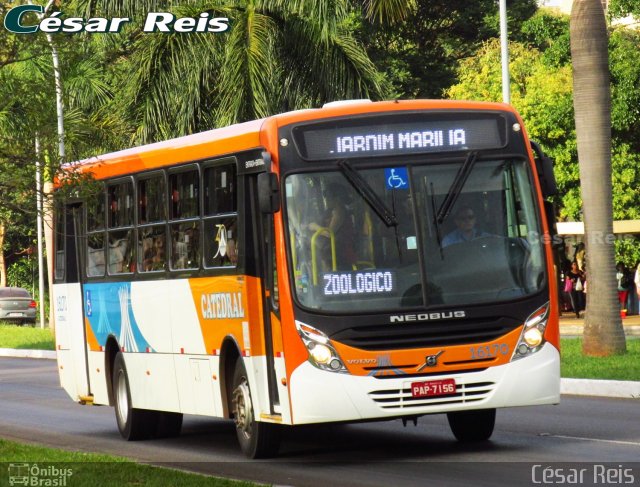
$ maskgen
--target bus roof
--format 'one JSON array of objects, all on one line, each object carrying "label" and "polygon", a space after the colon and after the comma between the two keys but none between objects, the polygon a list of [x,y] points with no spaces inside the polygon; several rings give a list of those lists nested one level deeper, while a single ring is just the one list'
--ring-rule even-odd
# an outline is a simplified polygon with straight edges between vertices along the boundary
[{"label": "bus roof", "polygon": [[150,144],[131,148],[66,164],[66,168],[74,168],[82,172],[92,173],[98,180],[176,164],[221,156],[260,147],[269,147],[268,139],[275,140],[276,134],[267,134],[270,128],[308,121],[343,116],[369,113],[414,110],[450,110],[515,111],[510,105],[499,103],[445,100],[403,100],[376,102],[365,100],[350,100],[343,102],[334,102],[323,108],[298,110],[252,121]]}]

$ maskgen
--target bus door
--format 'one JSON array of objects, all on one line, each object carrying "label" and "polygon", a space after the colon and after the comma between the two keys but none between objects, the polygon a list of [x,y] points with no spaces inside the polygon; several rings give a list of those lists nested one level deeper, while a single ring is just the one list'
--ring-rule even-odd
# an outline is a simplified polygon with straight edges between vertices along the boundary
[{"label": "bus door", "polygon": [[55,273],[56,281],[55,306],[56,340],[58,360],[62,385],[69,394],[78,401],[85,401],[91,393],[89,379],[86,328],[84,324],[84,311],[81,280],[82,258],[82,246],[81,242],[83,218],[81,204],[66,204],[57,218],[56,233],[56,262]]},{"label": "bus door", "polygon": [[276,379],[275,362],[274,357],[282,336],[279,323],[279,317],[274,237],[274,220],[272,212],[265,211],[264,203],[259,200],[260,186],[259,179],[265,176],[276,176],[271,173],[262,173],[250,179],[250,190],[251,210],[256,217],[252,218],[255,250],[257,271],[262,283],[263,320],[264,332],[267,380],[267,384],[269,395],[269,408],[271,416],[281,414],[279,394]]}]

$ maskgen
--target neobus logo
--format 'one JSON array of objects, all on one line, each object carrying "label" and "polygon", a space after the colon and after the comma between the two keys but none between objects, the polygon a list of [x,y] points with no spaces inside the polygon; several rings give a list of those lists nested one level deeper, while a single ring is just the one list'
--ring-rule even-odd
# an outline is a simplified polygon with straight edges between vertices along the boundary
[{"label": "neobus logo", "polygon": [[390,323],[398,323],[420,321],[427,321],[449,319],[458,318],[462,318],[466,316],[465,311],[449,311],[443,312],[426,313],[416,314],[394,315],[390,316]]}]

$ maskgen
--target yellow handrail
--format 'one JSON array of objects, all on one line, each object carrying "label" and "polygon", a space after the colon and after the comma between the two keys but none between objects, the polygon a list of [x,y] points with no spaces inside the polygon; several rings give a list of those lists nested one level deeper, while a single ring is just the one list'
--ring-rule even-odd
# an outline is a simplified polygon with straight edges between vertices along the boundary
[{"label": "yellow handrail", "polygon": [[325,227],[321,227],[315,232],[311,238],[311,248],[312,270],[312,275],[313,285],[318,285],[318,277],[317,262],[316,239],[321,233],[326,231],[329,235],[331,251],[332,265],[332,270],[335,271],[337,270],[336,259],[335,240],[335,236],[332,230]]}]

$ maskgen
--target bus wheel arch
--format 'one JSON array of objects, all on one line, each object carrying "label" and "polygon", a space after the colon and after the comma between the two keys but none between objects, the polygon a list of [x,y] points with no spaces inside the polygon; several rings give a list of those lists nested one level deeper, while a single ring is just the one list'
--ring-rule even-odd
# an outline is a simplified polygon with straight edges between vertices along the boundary
[{"label": "bus wheel arch", "polygon": [[220,354],[219,370],[220,384],[221,399],[223,410],[223,418],[231,418],[230,406],[234,371],[238,357],[241,356],[239,348],[235,340],[231,337],[226,337],[223,342]]},{"label": "bus wheel arch", "polygon": [[105,367],[105,374],[107,389],[109,403],[110,407],[114,405],[113,374],[115,360],[116,356],[120,349],[116,339],[113,335],[110,335],[107,340],[104,353]]}]

